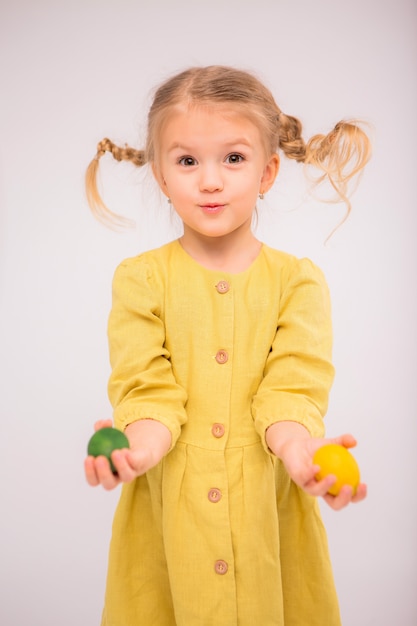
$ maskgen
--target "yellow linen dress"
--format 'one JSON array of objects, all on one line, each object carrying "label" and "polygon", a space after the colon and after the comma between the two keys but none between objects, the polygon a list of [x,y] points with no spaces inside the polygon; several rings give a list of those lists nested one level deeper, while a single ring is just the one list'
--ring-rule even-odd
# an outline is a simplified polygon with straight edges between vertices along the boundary
[{"label": "yellow linen dress", "polygon": [[150,418],[163,422],[172,432],[172,448],[166,457],[148,473],[123,486],[113,525],[105,603],[101,626],[340,626],[340,618],[325,535],[316,500],[307,495],[290,480],[282,464],[269,451],[265,442],[266,427],[283,419],[302,423],[313,436],[323,436],[323,419],[334,374],[331,362],[331,328],[328,290],[321,272],[307,259],[300,260],[264,245],[250,268],[236,275],[202,268],[175,242],[125,261],[116,270],[113,285],[113,304],[109,322],[109,338],[112,372],[108,387],[116,426],[122,429],[135,420]]}]

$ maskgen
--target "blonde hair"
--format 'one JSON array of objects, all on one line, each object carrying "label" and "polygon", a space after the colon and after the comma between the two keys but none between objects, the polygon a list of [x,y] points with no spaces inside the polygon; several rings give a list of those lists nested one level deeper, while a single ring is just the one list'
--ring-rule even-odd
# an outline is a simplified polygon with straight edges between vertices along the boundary
[{"label": "blonde hair", "polygon": [[282,112],[276,103],[272,94],[255,76],[245,71],[223,66],[193,67],[172,77],[157,89],[148,115],[147,138],[144,150],[137,150],[129,146],[119,147],[107,138],[98,143],[96,155],[86,171],[86,190],[88,202],[93,212],[100,220],[113,225],[125,226],[127,221],[107,208],[98,192],[97,179],[99,160],[108,150],[117,161],[126,160],[139,167],[147,163],[157,164],[160,132],[173,109],[181,105],[227,105],[247,116],[259,129],[268,157],[280,150],[289,158],[301,163],[314,166],[318,172],[315,181],[316,186],[327,179],[336,192],[336,200],[345,202],[347,209],[346,218],[350,211],[349,182],[363,170],[371,155],[371,148],[368,136],[355,121],[339,121],[328,134],[317,134],[305,143],[302,134],[302,124],[297,118]]}]

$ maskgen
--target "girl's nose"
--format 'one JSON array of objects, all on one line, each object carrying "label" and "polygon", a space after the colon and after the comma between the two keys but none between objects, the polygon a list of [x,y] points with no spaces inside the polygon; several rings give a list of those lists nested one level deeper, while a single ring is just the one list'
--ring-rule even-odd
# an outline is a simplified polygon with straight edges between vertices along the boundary
[{"label": "girl's nose", "polygon": [[208,192],[218,191],[223,189],[223,180],[221,175],[220,168],[215,165],[206,165],[200,169],[200,190],[203,191],[210,191]]}]

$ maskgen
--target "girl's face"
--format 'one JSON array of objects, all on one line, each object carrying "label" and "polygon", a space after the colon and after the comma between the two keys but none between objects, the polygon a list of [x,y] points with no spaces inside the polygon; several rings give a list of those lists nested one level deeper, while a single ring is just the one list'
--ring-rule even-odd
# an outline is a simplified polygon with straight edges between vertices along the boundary
[{"label": "girl's face", "polygon": [[159,146],[158,165],[154,167],[154,172],[162,190],[170,199],[184,226],[184,241],[188,238],[207,238],[230,237],[249,230],[258,195],[267,191],[273,183],[278,170],[279,160],[277,154],[267,159],[257,126],[241,114],[225,109],[201,107],[174,112],[162,129]]}]

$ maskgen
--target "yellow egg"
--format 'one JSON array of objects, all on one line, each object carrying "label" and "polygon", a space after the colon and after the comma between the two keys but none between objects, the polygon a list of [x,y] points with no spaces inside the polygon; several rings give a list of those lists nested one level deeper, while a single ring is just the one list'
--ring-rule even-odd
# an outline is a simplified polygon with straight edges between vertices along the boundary
[{"label": "yellow egg", "polygon": [[313,458],[313,464],[320,466],[320,470],[316,475],[316,479],[320,480],[331,474],[336,476],[337,480],[329,489],[328,492],[333,495],[337,495],[345,484],[353,487],[353,491],[355,494],[360,481],[360,473],[358,465],[355,459],[352,455],[344,446],[335,444],[326,444],[317,450]]}]

